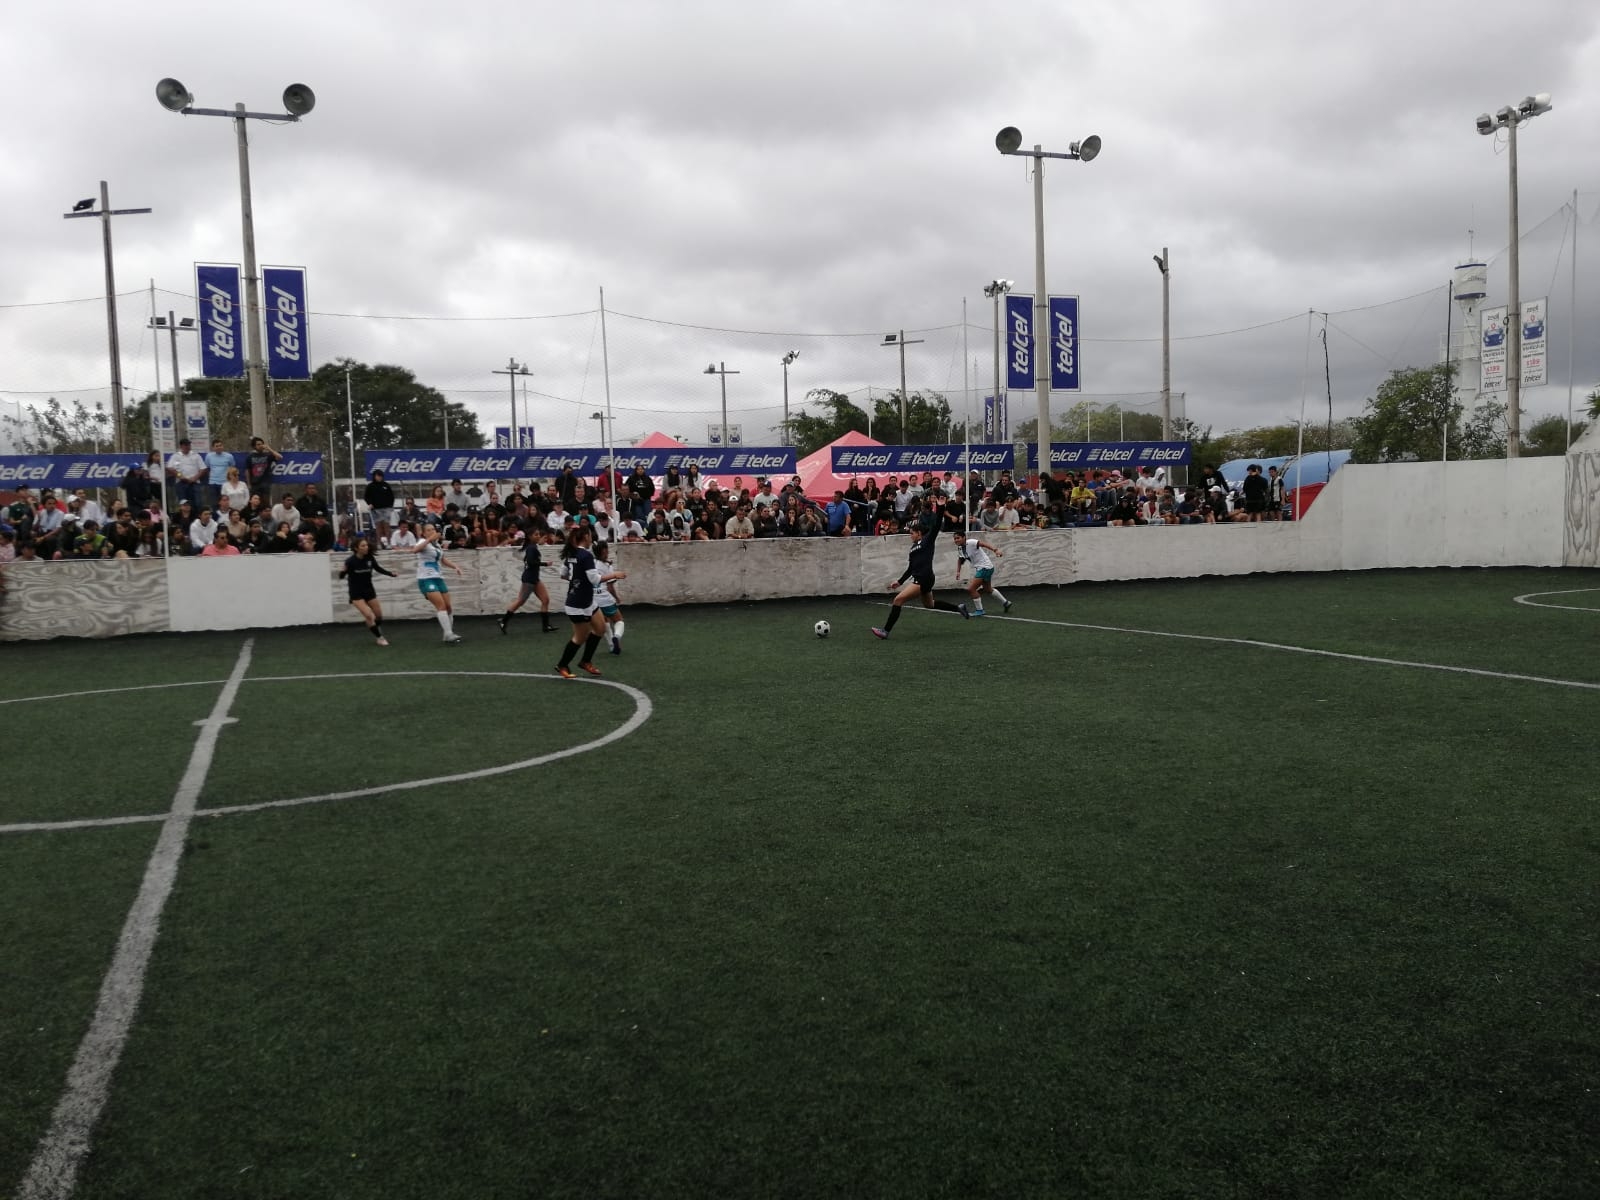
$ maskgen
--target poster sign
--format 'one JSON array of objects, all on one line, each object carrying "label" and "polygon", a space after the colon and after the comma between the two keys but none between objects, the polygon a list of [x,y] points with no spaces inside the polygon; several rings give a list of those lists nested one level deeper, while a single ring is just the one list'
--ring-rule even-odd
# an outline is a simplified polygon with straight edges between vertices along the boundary
[{"label": "poster sign", "polygon": [[245,373],[242,286],[240,268],[235,264],[196,264],[197,308],[200,318],[200,345],[201,373],[204,378],[241,378]]},{"label": "poster sign", "polygon": [[528,449],[535,448],[534,426],[520,426],[518,431],[519,436],[514,447],[509,426],[494,426],[494,448],[498,450],[517,448]]},{"label": "poster sign", "polygon": [[1006,389],[1027,390],[1035,386],[1034,363],[1033,296],[1012,293],[1005,296],[1005,327],[1004,331],[1006,363]]},{"label": "poster sign", "polygon": [[1524,302],[1521,307],[1522,318],[1521,343],[1521,386],[1525,388],[1547,385],[1547,350],[1546,317],[1547,298],[1543,297]]},{"label": "poster sign", "polygon": [[306,305],[306,271],[297,267],[264,267],[262,274],[264,293],[264,313],[267,335],[267,363],[269,376],[277,380],[308,380],[310,376]]},{"label": "poster sign", "polygon": [[1480,392],[1502,391],[1507,386],[1505,373],[1507,330],[1507,307],[1503,305],[1491,308],[1484,308],[1481,313],[1481,369]]},{"label": "poster sign", "polygon": [[153,401],[150,408],[151,436],[150,441],[151,447],[160,451],[164,457],[176,452],[178,435],[176,429],[176,421],[172,401]]},{"label": "poster sign", "polygon": [[1056,391],[1081,391],[1079,315],[1079,298],[1075,296],[1051,296],[1048,303],[1050,338],[1050,360],[1051,390]]},{"label": "poster sign", "polygon": [[207,404],[202,401],[184,401],[184,431],[181,436],[189,439],[195,448],[200,449],[202,453],[210,446],[211,436]]}]

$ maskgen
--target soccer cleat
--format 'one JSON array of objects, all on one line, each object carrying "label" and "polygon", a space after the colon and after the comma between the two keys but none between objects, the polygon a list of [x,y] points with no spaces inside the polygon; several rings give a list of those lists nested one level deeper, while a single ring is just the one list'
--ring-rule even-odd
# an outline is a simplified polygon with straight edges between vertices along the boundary
[{"label": "soccer cleat", "polygon": [[508,618],[504,615],[502,615],[497,622],[500,631],[504,636],[508,630]]},{"label": "soccer cleat", "polygon": [[1002,609],[1003,613],[1008,612],[1012,606],[1012,602],[1008,600],[1004,600]]},{"label": "soccer cleat", "polygon": [[965,604],[961,604],[957,606],[964,619],[970,619],[973,614],[970,612]]},{"label": "soccer cleat", "polygon": [[602,674],[601,670],[591,662],[586,661],[579,664],[580,668],[590,675],[598,677]]},{"label": "soccer cleat", "polygon": [[462,636],[451,633],[446,635],[443,640],[445,644],[452,645],[462,643]]},{"label": "soccer cleat", "polygon": [[621,641],[619,637],[611,637],[611,652],[616,655],[622,654]]},{"label": "soccer cleat", "polygon": [[375,644],[381,647],[388,647],[390,644],[386,638],[377,638]]},{"label": "soccer cleat", "polygon": [[557,632],[556,627],[546,621],[542,627],[542,632],[546,633]]},{"label": "soccer cleat", "polygon": [[871,627],[871,633],[880,640],[885,640],[890,636],[886,629],[879,627]]},{"label": "soccer cleat", "polygon": [[565,679],[575,679],[576,677],[573,671],[566,666],[558,665],[555,669],[556,673],[561,677]]},{"label": "soccer cleat", "polygon": [[986,616],[986,611],[981,608],[976,608],[971,610],[970,615],[972,617],[982,617]]}]

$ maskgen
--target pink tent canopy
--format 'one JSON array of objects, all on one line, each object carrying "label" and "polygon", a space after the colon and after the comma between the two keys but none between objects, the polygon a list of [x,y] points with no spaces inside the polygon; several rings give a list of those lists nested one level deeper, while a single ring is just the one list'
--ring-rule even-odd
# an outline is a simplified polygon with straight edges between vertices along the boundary
[{"label": "pink tent canopy", "polygon": [[[841,476],[833,473],[831,452],[834,447],[876,447],[884,444],[859,432],[851,431],[797,462],[797,472],[801,478],[805,496],[815,499],[831,499],[834,491],[847,489],[851,479],[859,479],[864,482],[869,476],[862,474]],[[881,485],[888,476],[888,471],[873,476]]]},{"label": "pink tent canopy", "polygon": [[661,432],[653,432],[633,444],[639,448],[672,448],[682,445],[676,439]]}]

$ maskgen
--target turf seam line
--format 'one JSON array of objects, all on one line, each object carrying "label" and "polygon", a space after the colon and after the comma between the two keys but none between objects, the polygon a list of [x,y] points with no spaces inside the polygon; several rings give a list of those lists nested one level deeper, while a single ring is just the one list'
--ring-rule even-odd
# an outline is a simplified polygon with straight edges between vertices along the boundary
[{"label": "turf seam line", "polygon": [[137,895],[125,921],[111,963],[100,988],[94,1014],[67,1075],[65,1090],[56,1106],[48,1129],[17,1192],[17,1200],[63,1200],[71,1195],[95,1125],[108,1098],[111,1081],[137,1011],[165,903],[173,890],[189,827],[223,728],[235,721],[229,714],[252,658],[253,640],[247,638],[208,718],[196,723],[201,729],[153,851]]}]

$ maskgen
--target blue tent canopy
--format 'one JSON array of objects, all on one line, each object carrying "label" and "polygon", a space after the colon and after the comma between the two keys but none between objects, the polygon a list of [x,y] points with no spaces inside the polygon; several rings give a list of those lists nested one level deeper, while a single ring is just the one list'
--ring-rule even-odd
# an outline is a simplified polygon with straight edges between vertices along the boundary
[{"label": "blue tent canopy", "polygon": [[1281,469],[1295,456],[1279,456],[1275,457],[1230,460],[1219,465],[1218,469],[1232,487],[1238,486],[1243,480],[1250,465],[1254,464],[1259,466],[1264,475],[1270,466]]},{"label": "blue tent canopy", "polygon": [[1350,460],[1353,451],[1347,449],[1309,453],[1289,462],[1288,466],[1280,469],[1285,476],[1285,486],[1291,490],[1302,486],[1326,483],[1336,471]]}]

